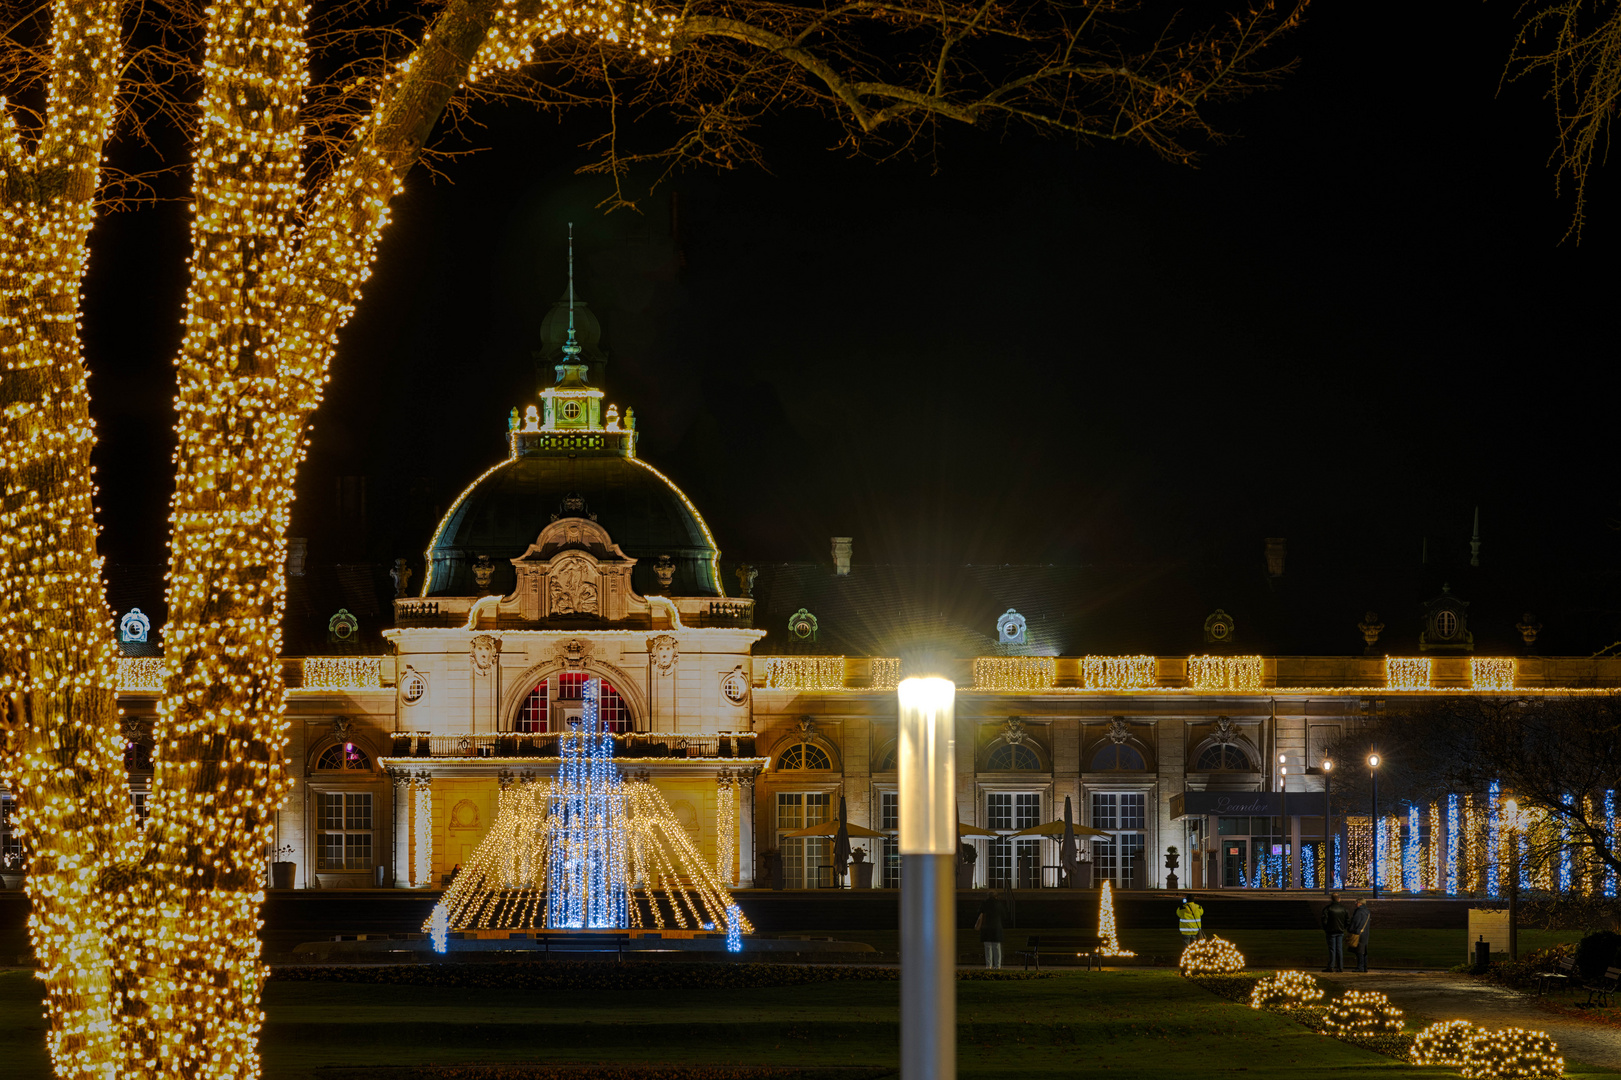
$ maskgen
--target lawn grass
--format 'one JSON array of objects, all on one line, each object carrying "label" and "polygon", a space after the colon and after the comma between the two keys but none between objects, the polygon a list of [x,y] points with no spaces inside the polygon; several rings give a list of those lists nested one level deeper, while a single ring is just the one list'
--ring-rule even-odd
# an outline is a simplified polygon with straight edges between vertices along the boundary
[{"label": "lawn grass", "polygon": [[[758,989],[588,995],[362,984],[271,982],[265,994],[266,1080],[314,1080],[330,1066],[388,1066],[484,1062],[738,1064],[813,1066],[892,1066],[897,1064],[899,987],[893,983],[832,983]],[[1456,1076],[1452,1069],[1418,1069],[1219,998],[1169,970],[1136,968],[1027,982],[959,983],[959,1076],[980,1080],[1072,1077],[1080,1069],[1141,1078],[1242,1073],[1257,1080],[1282,1080],[1307,1074],[1347,1078]],[[40,984],[25,973],[0,973],[0,1054],[8,1080],[43,1080],[48,1074],[40,1015]],[[1573,1068],[1571,1077],[1615,1075]]]}]

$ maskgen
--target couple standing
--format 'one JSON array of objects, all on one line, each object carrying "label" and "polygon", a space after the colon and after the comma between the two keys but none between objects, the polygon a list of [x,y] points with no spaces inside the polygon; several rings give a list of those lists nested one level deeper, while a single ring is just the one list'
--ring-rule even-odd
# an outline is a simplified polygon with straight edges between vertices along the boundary
[{"label": "couple standing", "polygon": [[1367,973],[1368,930],[1371,919],[1371,909],[1364,900],[1357,900],[1354,909],[1347,909],[1340,901],[1338,893],[1330,893],[1330,902],[1321,913],[1321,925],[1327,937],[1330,964],[1322,970],[1326,972],[1343,972],[1344,949],[1348,946],[1353,950],[1357,963],[1356,971]]}]

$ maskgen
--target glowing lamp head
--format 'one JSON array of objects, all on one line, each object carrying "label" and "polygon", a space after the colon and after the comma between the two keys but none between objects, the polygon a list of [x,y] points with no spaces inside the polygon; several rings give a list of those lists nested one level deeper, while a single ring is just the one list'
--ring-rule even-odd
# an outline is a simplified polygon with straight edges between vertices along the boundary
[{"label": "glowing lamp head", "polygon": [[1280,753],[1278,756],[1278,760],[1281,765],[1286,763],[1287,759],[1286,754]]},{"label": "glowing lamp head", "polygon": [[1380,764],[1380,756],[1377,754],[1370,754],[1368,758],[1368,765],[1372,768],[1377,769]]},{"label": "glowing lamp head", "polygon": [[1329,759],[1325,759],[1323,762],[1321,767],[1323,772],[1330,773],[1333,771],[1334,765],[1333,761]]},{"label": "glowing lamp head", "polygon": [[956,845],[956,807],[954,753],[954,683],[944,678],[913,678],[902,679],[897,689],[899,704],[898,728],[899,846],[901,854],[953,855]]}]

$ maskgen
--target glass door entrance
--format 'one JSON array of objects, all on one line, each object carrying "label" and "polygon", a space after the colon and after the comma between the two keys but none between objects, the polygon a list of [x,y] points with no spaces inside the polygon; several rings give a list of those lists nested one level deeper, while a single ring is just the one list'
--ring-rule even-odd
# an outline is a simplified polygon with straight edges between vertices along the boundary
[{"label": "glass door entrance", "polygon": [[1223,876],[1222,884],[1224,888],[1237,888],[1248,884],[1248,839],[1223,836],[1220,840],[1222,856]]}]

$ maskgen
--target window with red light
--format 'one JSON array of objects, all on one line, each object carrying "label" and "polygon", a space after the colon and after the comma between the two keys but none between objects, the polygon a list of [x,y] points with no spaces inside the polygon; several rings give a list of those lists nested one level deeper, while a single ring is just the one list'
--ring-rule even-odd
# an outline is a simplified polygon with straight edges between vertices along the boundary
[{"label": "window with red light", "polygon": [[514,730],[520,733],[542,733],[548,729],[549,701],[549,680],[543,680],[533,688],[520,707],[515,721]]},{"label": "window with red light", "polygon": [[[521,706],[515,720],[515,730],[521,733],[545,732],[550,729],[549,680],[544,680],[533,689]],[[604,680],[600,683],[599,704],[599,715],[606,730],[613,733],[627,733],[633,729],[630,713],[622,697],[612,684]],[[582,672],[563,672],[558,677],[558,702],[579,701],[583,699],[584,685],[589,676]]]}]

